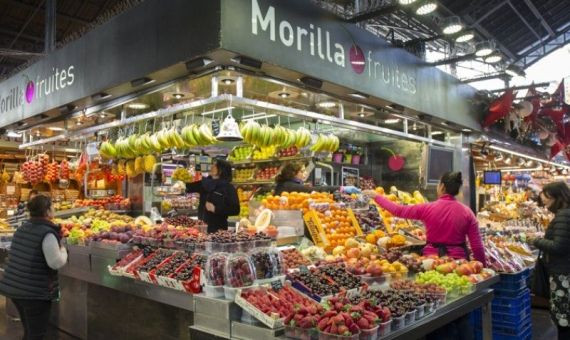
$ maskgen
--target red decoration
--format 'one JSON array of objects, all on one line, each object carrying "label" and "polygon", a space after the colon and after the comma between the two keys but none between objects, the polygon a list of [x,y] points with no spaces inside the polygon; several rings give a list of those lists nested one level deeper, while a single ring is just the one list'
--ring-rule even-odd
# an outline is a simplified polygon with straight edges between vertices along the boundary
[{"label": "red decoration", "polygon": [[565,148],[565,144],[564,146],[560,141],[556,141],[556,143],[551,147],[550,156],[551,160],[553,158]]},{"label": "red decoration", "polygon": [[503,95],[496,100],[490,105],[488,114],[485,118],[482,124],[483,127],[488,127],[492,125],[497,121],[506,116],[509,112],[511,108],[513,101],[514,97],[514,93],[512,89],[507,89]]},{"label": "red decoration", "polygon": [[540,94],[538,93],[533,85],[529,89],[526,96],[530,98],[530,100],[529,100],[533,106],[533,111],[529,116],[525,117],[524,118],[524,122],[531,123],[535,124],[534,123],[536,120],[540,107]]},{"label": "red decoration", "polygon": [[545,108],[540,111],[540,115],[542,115],[549,116],[553,121],[556,124],[557,130],[559,134],[564,131],[564,126],[563,122],[564,120],[564,116],[567,112],[567,108],[563,107],[565,108],[556,109],[552,108]]},{"label": "red decoration", "polygon": [[384,150],[388,151],[391,155],[388,160],[388,166],[390,170],[395,171],[399,171],[403,169],[405,165],[405,159],[403,156],[395,154],[393,151],[387,148],[381,148]]}]

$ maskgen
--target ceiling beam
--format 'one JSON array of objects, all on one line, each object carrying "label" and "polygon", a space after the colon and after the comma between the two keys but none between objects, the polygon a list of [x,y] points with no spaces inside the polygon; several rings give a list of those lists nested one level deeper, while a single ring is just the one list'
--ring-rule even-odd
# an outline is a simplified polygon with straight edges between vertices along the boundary
[{"label": "ceiling beam", "polygon": [[463,17],[463,18],[469,26],[470,26],[475,29],[483,36],[487,39],[490,40],[494,40],[496,44],[497,47],[510,58],[516,60],[517,58],[515,54],[513,52],[500,42],[496,40],[494,36],[479,24],[476,24],[473,20],[469,15],[467,15]]},{"label": "ceiling beam", "polygon": [[530,0],[524,0],[525,3],[533,13],[536,17],[536,18],[540,20],[543,27],[546,29],[552,39],[555,35],[555,34],[553,30],[550,26],[545,20],[538,10]]},{"label": "ceiling beam", "polygon": [[18,32],[3,28],[0,27],[0,34],[8,35],[13,37],[17,36],[20,38],[18,39],[23,39],[43,44],[44,40],[42,37],[38,37],[33,35],[22,33],[18,35]]},{"label": "ceiling beam", "polygon": [[363,13],[359,13],[355,16],[346,20],[345,21],[349,23],[358,23],[367,20],[375,18],[381,16],[393,13],[394,12],[398,9],[398,5],[388,5],[390,6],[386,6],[372,10],[368,12]]},{"label": "ceiling beam", "polygon": [[[0,0],[0,2],[8,4],[10,6],[18,7],[29,10],[33,10],[37,7],[36,6],[25,3],[15,0]],[[60,18],[77,24],[84,25],[89,24],[89,22],[85,20],[75,17],[58,12],[55,14]],[[45,10],[45,5],[41,5],[41,9]]]},{"label": "ceiling beam", "polygon": [[505,0],[499,3],[488,11],[485,14],[478,18],[475,24],[479,24],[489,16],[499,9],[509,1]]},{"label": "ceiling beam", "polygon": [[539,40],[537,41],[542,41],[542,38],[536,31],[521,14],[514,6],[511,2],[512,1],[508,1],[508,3],[511,8],[519,18],[527,27],[536,37]]}]

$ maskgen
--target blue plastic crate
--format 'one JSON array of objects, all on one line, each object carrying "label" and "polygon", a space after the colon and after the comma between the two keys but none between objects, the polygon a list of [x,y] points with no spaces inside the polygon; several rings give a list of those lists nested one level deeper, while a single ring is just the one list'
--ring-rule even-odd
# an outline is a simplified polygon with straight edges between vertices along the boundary
[{"label": "blue plastic crate", "polygon": [[502,298],[511,299],[519,297],[519,296],[531,291],[527,288],[522,289],[518,289],[512,290],[514,289],[508,289],[500,287],[498,288],[494,287],[494,292],[495,298]]},{"label": "blue plastic crate", "polygon": [[502,281],[492,286],[492,288],[497,289],[511,290],[513,291],[522,290],[527,288],[527,278],[523,278],[516,281]]},{"label": "blue plastic crate", "polygon": [[515,314],[511,314],[497,313],[493,312],[492,315],[493,324],[511,324],[524,323],[529,320],[531,320],[531,310],[530,306],[525,308],[521,311]]},{"label": "blue plastic crate", "polygon": [[[532,325],[528,325],[522,330],[516,334],[505,334],[497,331],[493,328],[493,340],[532,340]],[[474,330],[474,340],[482,340],[482,329],[480,328]]]},{"label": "blue plastic crate", "polygon": [[501,282],[517,282],[521,280],[526,280],[529,276],[530,271],[528,268],[524,270],[517,273],[510,274],[504,273],[500,273],[500,278]]},{"label": "blue plastic crate", "polygon": [[504,314],[515,314],[528,307],[530,307],[531,302],[530,291],[526,290],[515,297],[511,297],[495,296],[492,302],[492,311]]},{"label": "blue plastic crate", "polygon": [[506,335],[517,335],[522,333],[528,327],[532,324],[532,318],[527,318],[526,320],[516,323],[500,322],[493,320],[493,332],[495,333]]}]

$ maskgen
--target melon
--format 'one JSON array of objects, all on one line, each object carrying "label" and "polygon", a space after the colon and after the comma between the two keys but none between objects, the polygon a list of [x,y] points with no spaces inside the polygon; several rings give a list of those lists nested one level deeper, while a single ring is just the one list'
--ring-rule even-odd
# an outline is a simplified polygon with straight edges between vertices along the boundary
[{"label": "melon", "polygon": [[137,225],[149,225],[149,226],[153,225],[153,223],[149,217],[142,215],[136,218],[134,222],[136,226]]},{"label": "melon", "polygon": [[270,224],[271,223],[272,215],[272,211],[268,209],[265,209],[261,211],[261,212],[257,217],[254,224],[258,232],[265,230]]}]

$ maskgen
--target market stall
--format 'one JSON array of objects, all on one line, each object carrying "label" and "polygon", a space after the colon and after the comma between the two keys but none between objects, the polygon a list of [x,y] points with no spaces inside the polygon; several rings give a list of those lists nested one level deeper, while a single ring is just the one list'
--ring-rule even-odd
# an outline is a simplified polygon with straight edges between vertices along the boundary
[{"label": "market stall", "polygon": [[[69,252],[69,264],[60,271],[62,295],[53,322],[62,329],[81,338],[117,337],[136,338],[209,338],[213,335],[223,338],[328,337],[325,332],[363,338],[406,339],[428,333],[482,306],[481,322],[486,338],[490,338],[492,286],[499,280],[496,270],[507,271],[505,267],[483,268],[481,263],[420,255],[427,236],[423,224],[394,217],[362,195],[318,192],[320,186],[353,185],[375,191],[400,204],[419,204],[435,198],[435,186],[443,172],[469,168],[462,153],[467,134],[479,129],[478,118],[471,116],[467,100],[474,91],[434,68],[419,66],[416,58],[350,25],[347,33],[316,9],[298,0],[286,8],[277,1],[201,2],[198,3],[148,1],[83,38],[117,42],[115,48],[91,50],[94,45],[79,41],[53,53],[26,72],[42,72],[64,55],[71,83],[54,95],[34,98],[0,119],[3,126],[23,132],[23,141],[18,147],[24,158],[16,171],[24,173],[20,181],[12,180],[22,202],[26,201],[25,189],[49,192],[61,210],[59,218]],[[205,223],[197,219],[198,195],[185,193],[184,186],[209,175],[213,158],[223,156],[231,162],[240,205],[240,215],[230,217],[231,230],[207,234]],[[311,193],[292,192],[274,193],[276,175],[289,163],[302,163],[308,173],[303,182],[318,190]],[[294,34],[275,36],[275,27],[309,27],[309,22],[320,27],[309,34],[334,40],[335,52],[319,43],[317,55],[302,38],[293,49]],[[296,301],[311,309],[298,317],[286,301]],[[334,310],[335,328],[323,321],[325,305]],[[349,305],[361,314],[347,318],[336,304]],[[494,239],[498,249],[519,249],[515,245]],[[98,60],[107,60],[109,69],[122,71],[101,73]],[[18,75],[1,86],[19,87]],[[192,40],[182,34],[167,34],[184,29],[192,33]],[[134,46],[136,57],[118,46]],[[169,36],[171,40],[142,38],[146,36]],[[470,187],[459,198],[468,203]],[[259,294],[272,297],[260,302]],[[157,19],[169,15],[168,22]]]}]

